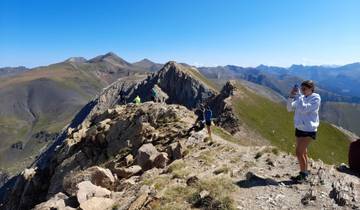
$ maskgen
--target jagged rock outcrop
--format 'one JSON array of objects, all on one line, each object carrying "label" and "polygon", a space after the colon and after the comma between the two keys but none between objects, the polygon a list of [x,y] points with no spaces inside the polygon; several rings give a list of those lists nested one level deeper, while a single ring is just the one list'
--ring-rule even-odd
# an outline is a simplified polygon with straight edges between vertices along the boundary
[{"label": "jagged rock outcrop", "polygon": [[118,104],[122,104],[131,103],[136,96],[139,95],[143,101],[152,101],[152,89],[155,88],[158,94],[159,100],[172,104],[180,104],[185,106],[188,108],[193,108],[203,103],[208,102],[217,94],[216,90],[210,87],[205,83],[204,78],[199,77],[200,73],[196,70],[171,61],[164,65],[164,67],[159,71],[148,76],[142,75],[134,75],[130,77],[124,77],[119,79],[111,85],[104,89],[102,93],[82,108],[74,118],[70,125],[63,130],[54,143],[47,150],[47,151],[40,155],[33,165],[36,165],[40,168],[46,167],[56,147],[62,144],[69,132],[87,124],[93,116],[103,112],[113,107]]},{"label": "jagged rock outcrop", "polygon": [[213,114],[218,117],[217,118],[215,122],[216,122],[216,124],[222,127],[226,130],[232,134],[234,134],[240,130],[239,126],[240,122],[238,118],[234,113],[233,106],[231,102],[231,98],[236,92],[236,88],[235,81],[228,81],[225,85],[221,91],[217,96],[213,98],[209,104],[213,111]]},{"label": "jagged rock outcrop", "polygon": [[166,103],[173,104],[180,104],[185,106],[190,109],[197,107],[199,104],[206,103],[214,96],[217,94],[217,91],[213,88],[206,84],[206,79],[199,73],[197,69],[185,66],[177,63],[173,61],[169,61],[171,62],[166,63],[163,68],[138,84],[134,89],[133,93],[129,94],[128,97],[131,102],[136,96],[140,96],[143,101],[148,101],[152,100],[152,89],[155,88],[161,94],[159,94]]},{"label": "jagged rock outcrop", "polygon": [[[9,196],[4,203],[6,209],[29,209],[44,200],[53,197],[59,193],[64,193],[68,196],[77,196],[81,206],[82,201],[79,197],[79,182],[91,183],[96,186],[105,188],[109,190],[115,190],[119,185],[119,179],[127,178],[155,167],[164,168],[169,161],[166,151],[171,143],[175,143],[189,137],[188,131],[194,118],[194,114],[184,107],[177,105],[170,105],[149,102],[139,105],[132,104],[121,106],[116,106],[112,109],[108,109],[103,113],[94,115],[89,122],[76,129],[69,131],[63,144],[57,147],[46,170],[37,168],[26,170],[16,181],[15,187],[7,192]],[[126,167],[127,171],[119,172],[119,167]],[[136,157],[135,161],[131,161],[130,155]],[[104,164],[105,168],[95,166]],[[131,165],[136,163],[141,166]]]}]

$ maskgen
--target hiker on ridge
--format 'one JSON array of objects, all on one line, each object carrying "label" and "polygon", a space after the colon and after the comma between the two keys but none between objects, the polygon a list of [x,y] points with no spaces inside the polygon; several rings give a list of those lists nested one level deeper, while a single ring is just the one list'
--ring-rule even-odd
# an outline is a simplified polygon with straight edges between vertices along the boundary
[{"label": "hiker on ridge", "polygon": [[317,130],[319,123],[319,110],[321,101],[320,94],[314,93],[315,87],[314,81],[309,80],[302,82],[300,87],[301,93],[297,85],[291,90],[290,95],[287,101],[287,111],[295,111],[294,119],[296,142],[296,154],[300,167],[300,171],[298,176],[292,178],[295,182],[301,183],[307,181],[309,175],[308,166],[308,159],[307,150],[308,146],[312,141],[316,140]]},{"label": "hiker on ridge", "polygon": [[158,102],[158,94],[154,86],[151,90],[151,100],[154,102]]},{"label": "hiker on ridge", "polygon": [[137,95],[133,102],[136,104],[140,104],[141,103],[141,99],[140,99],[139,95]]},{"label": "hiker on ridge", "polygon": [[205,122],[208,132],[210,139],[212,139],[211,131],[212,117],[212,112],[209,106],[207,106],[204,113]]},{"label": "hiker on ridge", "polygon": [[204,128],[204,113],[205,109],[204,109],[203,105],[199,105],[201,106],[199,108],[194,111],[196,112],[194,112],[197,117],[196,121],[195,122],[193,127],[195,127],[199,125],[199,128],[200,130]]}]

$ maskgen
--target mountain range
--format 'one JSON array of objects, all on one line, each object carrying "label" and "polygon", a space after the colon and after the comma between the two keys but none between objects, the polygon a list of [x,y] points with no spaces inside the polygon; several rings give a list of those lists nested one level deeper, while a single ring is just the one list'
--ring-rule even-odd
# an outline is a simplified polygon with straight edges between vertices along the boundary
[{"label": "mountain range", "polygon": [[[4,184],[0,188],[0,209],[14,210],[19,209],[81,209],[85,210],[166,209],[266,209],[270,208],[279,209],[329,208],[358,209],[357,190],[360,184],[356,174],[345,170],[337,171],[332,164],[338,164],[347,161],[347,150],[352,139],[335,126],[323,121],[319,128],[319,136],[309,149],[311,173],[309,184],[301,184],[291,181],[290,177],[299,169],[294,155],[294,138],[293,115],[287,111],[278,93],[269,88],[242,80],[230,80],[221,88],[201,74],[196,68],[169,61],[158,71],[149,75],[135,75],[119,78],[81,108],[48,146],[42,150],[37,158],[21,172],[12,177],[3,176]],[[213,111],[215,124],[212,128],[212,138],[208,135],[207,130],[193,125],[197,117],[192,110],[202,104],[207,104]],[[141,104],[130,103],[138,94],[143,99]],[[154,89],[158,92],[154,102],[150,91]]]},{"label": "mountain range", "polygon": [[127,62],[111,52],[104,55],[101,55],[89,60],[79,57],[70,58],[65,61],[47,66],[39,67],[31,69],[22,68],[2,68],[0,79],[0,164],[2,168],[6,168],[10,172],[16,172],[17,168],[22,167],[32,161],[40,148],[48,144],[48,141],[52,141],[60,131],[87,102],[101,92],[102,89],[115,81],[119,78],[128,77],[144,77],[151,72],[160,69],[162,65],[145,60],[132,64]]},{"label": "mountain range", "polygon": [[[155,63],[147,59],[132,63],[126,61],[115,54],[111,52],[88,60],[81,57],[72,57],[62,62],[46,66],[29,69],[23,67],[11,69],[3,68],[0,72],[8,72],[0,77],[0,134],[2,138],[0,142],[0,169],[14,174],[37,158],[39,151],[44,149],[60,135],[63,127],[75,120],[81,121],[94,106],[99,108],[93,100],[100,93],[108,97],[96,99],[110,105],[122,103],[124,98],[120,99],[118,95],[126,93],[127,97],[125,101],[129,102],[138,94],[144,99],[150,96],[149,85],[162,81],[159,88],[168,91],[182,94],[168,100],[174,103],[179,103],[179,98],[188,102],[182,104],[192,109],[199,103],[193,98],[204,97],[194,95],[193,90],[184,88],[179,92],[178,87],[192,87],[187,85],[190,81],[185,82],[177,87],[171,86],[177,82],[178,75],[173,72],[171,81],[160,79],[167,75],[156,74],[156,78],[151,75],[163,68],[163,64]],[[236,66],[204,67],[197,68],[186,64],[176,64],[176,69],[184,69],[215,92],[218,92],[228,79],[234,79],[241,80],[243,85],[256,89],[257,93],[273,101],[282,103],[292,85],[300,83],[304,79],[317,79],[321,75],[322,80],[316,80],[319,85],[318,89],[324,101],[322,108],[322,119],[359,134],[358,119],[360,111],[359,98],[354,92],[344,91],[348,94],[342,94],[339,88],[329,88],[324,82],[336,77],[356,79],[358,65],[357,63],[340,67],[308,66],[295,65],[289,68],[271,67],[262,65],[255,68],[245,68]],[[328,70],[332,73],[322,73]],[[311,74],[313,70],[318,73]]]}]

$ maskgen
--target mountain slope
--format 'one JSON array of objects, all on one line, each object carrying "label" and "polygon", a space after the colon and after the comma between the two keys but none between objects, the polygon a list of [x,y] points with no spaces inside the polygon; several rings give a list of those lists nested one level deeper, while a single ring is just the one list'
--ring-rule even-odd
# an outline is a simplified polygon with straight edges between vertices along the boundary
[{"label": "mountain slope", "polygon": [[0,68],[0,78],[3,77],[13,76],[29,70],[29,69],[23,66],[18,66],[20,67],[4,67]]},{"label": "mountain slope", "polygon": [[360,136],[360,129],[359,125],[360,113],[360,104],[349,103],[333,102],[328,102],[323,104],[321,115],[322,113],[322,118],[334,124],[351,131]]},{"label": "mountain slope", "polygon": [[[236,94],[231,99],[234,110],[239,119],[259,133],[273,145],[285,151],[293,153],[294,151],[295,142],[293,122],[293,114],[288,112],[283,104],[272,101],[258,94],[249,88],[238,83],[236,83]],[[336,164],[343,162],[347,162],[347,155],[348,147],[350,142],[347,136],[339,130],[329,124],[329,123],[322,121],[319,128],[317,140],[312,143],[309,149],[309,155],[315,159],[320,159],[327,163]]]},{"label": "mountain slope", "polygon": [[135,67],[117,56],[113,52],[97,57],[88,61],[83,58],[70,58],[63,62],[43,67],[38,67],[10,77],[0,78],[0,133],[2,137],[0,144],[0,168],[9,172],[12,174],[32,162],[35,157],[41,148],[45,146],[56,137],[60,131],[74,116],[84,105],[104,88],[120,77],[137,77],[134,75],[146,75],[148,70]]},{"label": "mountain slope", "polygon": [[[278,67],[270,67],[262,65],[255,68],[246,68],[227,65],[229,66],[209,67],[203,67],[198,69],[210,79],[218,83],[223,83],[224,80],[231,79],[237,79],[249,81],[269,88],[273,90],[284,97],[288,97],[288,93],[294,84],[300,84],[303,79],[316,78],[314,75],[310,77],[310,72],[314,69],[314,73],[319,72],[327,71],[328,69],[324,67],[323,71],[321,71],[317,68],[310,68],[306,70],[304,66],[293,66],[289,69]],[[316,91],[322,96],[322,103],[324,108],[321,113],[322,119],[335,124],[353,132],[357,133],[356,122],[357,121],[351,120],[355,118],[350,113],[358,114],[356,108],[351,111],[344,111],[340,109],[345,106],[334,106],[333,104],[341,103],[342,104],[348,103],[346,107],[350,108],[344,110],[350,110],[354,103],[358,104],[360,102],[360,98],[356,96],[345,95],[338,91],[334,90],[336,83],[334,82],[333,88],[320,82],[318,83]],[[336,72],[329,75],[336,74],[344,74],[357,66],[356,64],[355,67],[350,67],[346,70],[341,70],[341,68],[335,69],[329,69],[334,72]],[[335,120],[334,117],[335,113],[343,113],[337,116],[342,118]],[[355,71],[352,75],[352,79],[359,80],[359,78],[355,79],[356,73]],[[342,81],[338,78],[332,78],[337,81]],[[304,70],[303,74],[290,72],[302,72]],[[303,76],[302,78],[298,76]],[[336,124],[341,122],[341,124]]]}]

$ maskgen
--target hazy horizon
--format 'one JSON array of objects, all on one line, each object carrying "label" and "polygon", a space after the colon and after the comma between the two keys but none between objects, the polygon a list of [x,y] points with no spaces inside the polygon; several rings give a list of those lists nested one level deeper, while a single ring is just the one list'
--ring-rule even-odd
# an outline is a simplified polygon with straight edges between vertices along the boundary
[{"label": "hazy horizon", "polygon": [[[155,63],[165,64],[167,62],[171,61],[175,61],[179,63],[185,63],[193,66],[200,67],[216,67],[221,66],[232,65],[247,68],[254,68],[259,66],[262,65],[273,67],[289,68],[293,65],[315,66],[319,66],[336,67],[350,64],[359,63],[360,63],[360,61],[355,61],[350,63],[338,64],[312,64],[294,63],[288,66],[272,65],[265,64],[261,63],[257,65],[251,66],[246,66],[237,64],[227,63],[229,64],[219,65],[200,65],[191,63],[184,61],[180,61],[172,59],[167,60],[163,62],[160,62],[153,59],[147,57],[137,60],[129,60],[123,57],[117,53],[113,51],[109,51],[114,53],[126,61],[133,63],[140,61],[144,59],[147,59]],[[103,55],[110,52],[106,52],[98,55],[94,55],[93,57],[86,57],[77,55],[75,56],[70,56],[65,58],[61,60],[56,61],[52,63],[43,64],[34,66],[17,65],[15,66],[1,66],[0,64],[0,68],[13,67],[19,67],[34,68],[46,66],[62,62],[70,58],[77,57],[82,57],[88,60],[100,55]]]}]

